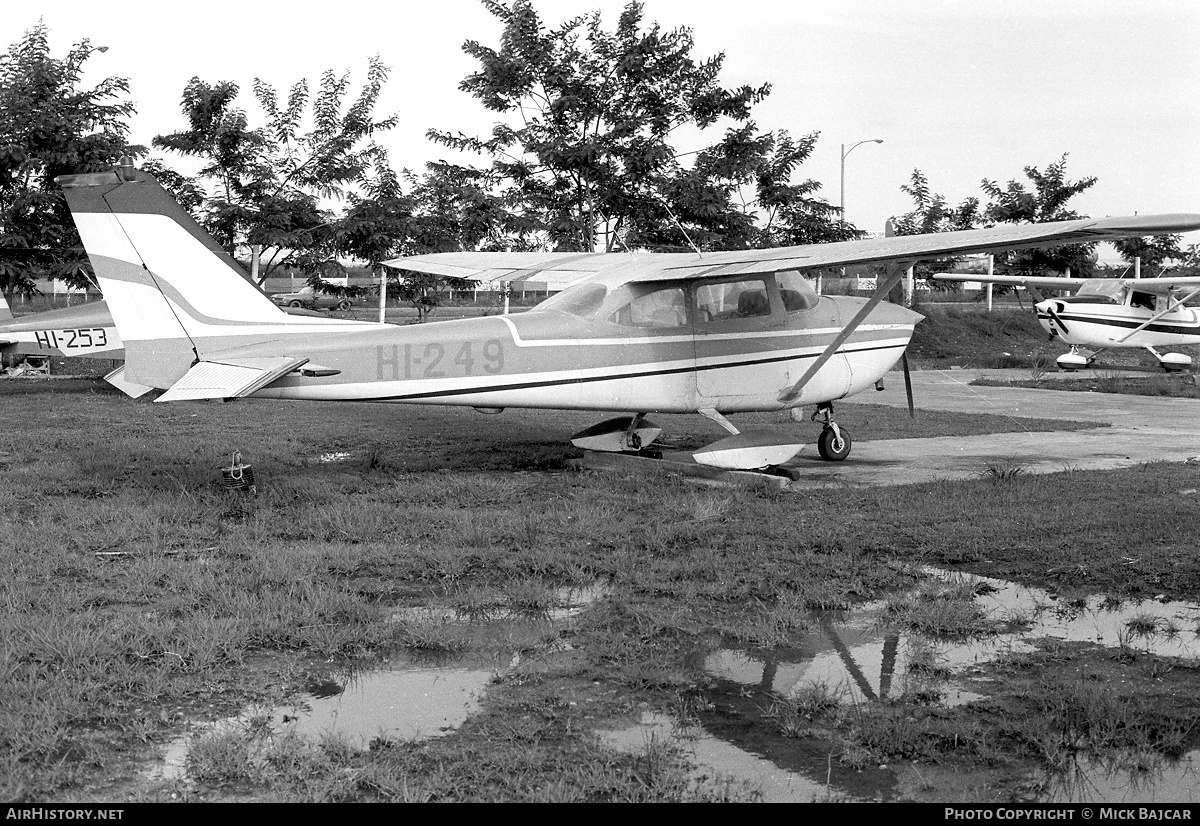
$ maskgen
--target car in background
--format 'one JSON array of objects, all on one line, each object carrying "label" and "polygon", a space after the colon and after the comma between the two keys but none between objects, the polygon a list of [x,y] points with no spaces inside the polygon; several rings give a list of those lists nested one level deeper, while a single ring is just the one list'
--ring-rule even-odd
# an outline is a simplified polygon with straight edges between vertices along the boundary
[{"label": "car in background", "polygon": [[295,292],[274,294],[270,296],[273,302],[282,307],[287,307],[313,309],[335,309],[343,311],[351,309],[352,301],[347,297],[317,292],[312,286],[306,286]]}]

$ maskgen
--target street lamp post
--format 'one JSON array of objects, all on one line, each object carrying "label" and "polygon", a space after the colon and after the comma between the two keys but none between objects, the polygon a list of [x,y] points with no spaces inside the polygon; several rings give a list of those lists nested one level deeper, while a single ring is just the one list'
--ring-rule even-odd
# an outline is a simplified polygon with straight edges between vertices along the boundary
[{"label": "street lamp post", "polygon": [[883,139],[867,139],[849,145],[845,144],[841,145],[840,189],[840,200],[839,205],[841,212],[841,218],[844,223],[846,221],[845,204],[845,163],[847,155],[856,147],[865,143],[874,143],[881,144]]}]

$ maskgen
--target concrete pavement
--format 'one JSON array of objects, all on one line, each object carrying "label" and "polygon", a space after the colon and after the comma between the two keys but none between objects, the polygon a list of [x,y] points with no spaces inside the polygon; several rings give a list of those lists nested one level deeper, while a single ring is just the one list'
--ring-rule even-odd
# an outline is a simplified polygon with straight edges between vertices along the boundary
[{"label": "concrete pavement", "polygon": [[[971,370],[915,371],[911,378],[918,421],[922,410],[942,410],[1041,419],[1047,418],[1096,423],[1097,427],[1073,431],[1023,432],[966,437],[856,441],[846,462],[834,463],[819,460],[815,445],[806,445],[792,465],[802,474],[795,486],[868,486],[924,482],[940,479],[979,478],[994,470],[1018,468],[1024,473],[1050,473],[1073,469],[1084,470],[1111,469],[1161,461],[1183,462],[1200,456],[1200,400],[970,385],[978,376],[1030,379],[1029,370]],[[907,407],[903,380],[898,372],[887,377],[885,391],[861,393],[834,406],[862,403]]]}]

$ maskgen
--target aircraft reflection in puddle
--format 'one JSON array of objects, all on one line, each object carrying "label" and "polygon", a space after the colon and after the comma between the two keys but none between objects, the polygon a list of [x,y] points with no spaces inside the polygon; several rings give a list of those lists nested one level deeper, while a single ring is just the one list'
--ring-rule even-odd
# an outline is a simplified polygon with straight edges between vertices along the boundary
[{"label": "aircraft reflection in puddle", "polygon": [[[913,656],[928,662],[931,645],[938,674],[948,677],[936,687],[943,706],[961,705],[979,697],[957,682],[971,679],[962,671],[1004,654],[1033,650],[1032,640],[1045,637],[1115,646],[1122,645],[1162,656],[1200,657],[1200,607],[1184,603],[1143,602],[1115,605],[1097,598],[1076,604],[1060,604],[1045,592],[1000,581],[930,570],[939,579],[989,585],[975,598],[988,614],[998,619],[1020,618],[1023,630],[979,640],[940,641],[888,628],[883,622],[884,602],[870,603],[849,612],[824,617],[816,634],[768,657],[726,648],[703,656],[704,670],[718,679],[791,697],[815,684],[834,690],[841,702],[862,702],[898,696],[908,690],[910,676],[930,688],[928,673],[910,674]],[[329,674],[309,682],[306,709],[273,709],[273,722],[295,715],[288,725],[309,737],[331,730],[365,747],[374,736],[409,739],[443,735],[462,723],[476,709],[495,668],[406,668],[360,673],[351,679]],[[601,734],[613,747],[636,751],[645,748],[649,738],[668,739],[685,749],[697,766],[697,777],[723,778],[731,790],[756,789],[767,802],[876,799],[872,794],[854,794],[831,783],[825,762],[809,771],[788,770],[731,737],[723,739],[696,726],[681,730],[665,716],[646,714],[633,728]],[[1081,764],[1074,773],[1039,778],[1042,802],[1142,802],[1190,800],[1200,755],[1192,754],[1179,761],[1160,760],[1148,768],[1142,760],[1136,773],[1097,763]],[[602,584],[558,593],[558,607],[548,612],[553,621],[568,620],[607,592]],[[168,749],[165,762],[152,776],[168,779],[183,778],[189,740],[183,737]],[[397,621],[419,617],[454,621],[454,612],[417,609],[418,614],[398,613]]]},{"label": "aircraft reflection in puddle", "polygon": [[[959,706],[983,697],[969,690],[972,667],[1004,655],[1035,650],[1033,640],[1047,638],[1129,648],[1159,656],[1200,658],[1200,607],[1189,603],[1152,601],[1119,603],[1097,597],[1076,603],[1062,603],[1043,591],[998,580],[929,569],[925,572],[947,582],[979,586],[976,602],[990,618],[1020,627],[1020,631],[967,640],[933,640],[916,633],[898,631],[886,624],[884,601],[821,617],[818,630],[788,648],[770,653],[725,649],[703,654],[703,670],[717,679],[791,698],[816,687],[844,704],[898,697],[911,689],[924,690],[926,697],[938,696],[941,707]],[[774,761],[749,754],[754,749],[723,742],[697,726],[680,733],[663,719],[648,714],[633,728],[606,734],[607,741],[625,749],[644,747],[648,737],[676,736],[697,762],[697,772],[740,779],[761,787],[765,801],[853,800],[857,797],[831,783],[824,763],[804,772],[781,769]],[[1043,776],[1035,783],[1041,802],[1142,802],[1194,800],[1200,787],[1200,753],[1191,753],[1176,762],[1153,754],[1122,763],[1081,762],[1071,773]],[[911,669],[915,657],[926,664],[932,660],[940,682],[926,669]]]},{"label": "aircraft reflection in puddle", "polygon": [[[984,586],[975,601],[989,617],[1021,624],[1021,631],[965,640],[932,640],[921,635],[888,628],[884,620],[885,602],[872,602],[838,616],[826,615],[820,620],[820,630],[793,647],[766,658],[730,648],[707,654],[703,666],[710,675],[769,690],[786,697],[816,685],[830,690],[844,702],[895,697],[914,647],[932,649],[938,670],[952,672],[1011,653],[1035,651],[1032,640],[1050,638],[1068,642],[1089,642],[1108,647],[1122,646],[1152,655],[1191,658],[1200,657],[1200,607],[1189,603],[1148,601],[1117,603],[1097,596],[1078,603],[1062,603],[1042,590],[993,579],[929,569],[927,573],[945,581]],[[958,705],[979,698],[951,679],[942,686],[942,705]]]},{"label": "aircraft reflection in puddle", "polygon": [[[683,730],[667,715],[645,712],[637,725],[621,730],[600,732],[602,743],[626,753],[642,752],[656,742],[670,742],[681,747],[697,769],[695,780],[712,784],[725,783],[734,798],[738,792],[747,799],[754,798],[765,803],[804,803],[822,800],[828,792],[826,787],[795,772],[784,770],[770,760],[750,753],[726,741],[705,732],[698,725]],[[838,801],[850,801],[846,796],[838,795]]]}]

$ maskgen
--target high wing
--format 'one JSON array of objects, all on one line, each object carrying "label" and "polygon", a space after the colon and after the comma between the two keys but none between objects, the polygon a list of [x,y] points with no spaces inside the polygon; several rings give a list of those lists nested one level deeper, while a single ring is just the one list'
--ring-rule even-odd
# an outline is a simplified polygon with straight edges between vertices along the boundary
[{"label": "high wing", "polygon": [[[588,280],[612,266],[614,256],[610,254],[582,253],[548,253],[456,252],[407,257],[384,262],[386,266],[411,270],[446,277],[460,278],[484,283],[489,282],[520,283],[533,280],[554,284],[555,288],[561,289]],[[409,265],[414,262],[420,262],[414,266]]]},{"label": "high wing", "polygon": [[930,280],[945,282],[978,282],[1030,287],[1039,290],[1046,289],[1051,290],[1076,291],[1090,283],[1112,284],[1145,292],[1168,294],[1179,288],[1200,287],[1200,277],[1192,276],[1179,276],[1155,278],[1096,279],[1060,277],[1034,277],[1003,275],[985,275],[950,273],[929,275]]},{"label": "high wing", "polygon": [[426,273],[487,280],[516,280],[563,269],[578,274],[580,281],[619,273],[629,281],[650,281],[691,278],[707,278],[791,270],[804,270],[868,263],[905,261],[1071,243],[1090,243],[1121,238],[1180,233],[1200,229],[1200,214],[1167,214],[1001,226],[984,229],[775,248],[715,252],[702,255],[691,253],[513,253],[479,252],[439,253],[406,257],[386,262],[388,266]]}]

